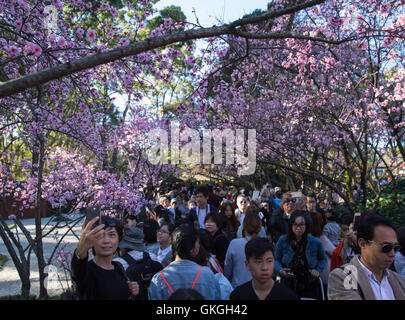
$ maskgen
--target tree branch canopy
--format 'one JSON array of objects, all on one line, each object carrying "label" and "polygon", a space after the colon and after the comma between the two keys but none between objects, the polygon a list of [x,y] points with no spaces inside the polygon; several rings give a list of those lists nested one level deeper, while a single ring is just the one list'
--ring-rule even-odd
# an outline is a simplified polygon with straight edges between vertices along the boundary
[{"label": "tree branch canopy", "polygon": [[[298,5],[268,13],[255,17],[249,17],[237,20],[229,24],[217,27],[203,28],[178,32],[141,41],[97,54],[78,59],[44,70],[23,76],[16,79],[10,80],[0,85],[0,98],[7,97],[25,90],[72,74],[81,71],[118,60],[127,57],[135,55],[175,43],[223,35],[230,35],[243,36],[242,32],[236,28],[248,24],[256,23],[296,12],[325,2],[325,0],[312,0]],[[278,33],[273,36],[278,39],[297,37],[288,33],[282,34]],[[245,37],[254,38],[254,34],[249,34]],[[263,35],[257,34],[258,39]],[[318,39],[324,41],[326,39]]]}]

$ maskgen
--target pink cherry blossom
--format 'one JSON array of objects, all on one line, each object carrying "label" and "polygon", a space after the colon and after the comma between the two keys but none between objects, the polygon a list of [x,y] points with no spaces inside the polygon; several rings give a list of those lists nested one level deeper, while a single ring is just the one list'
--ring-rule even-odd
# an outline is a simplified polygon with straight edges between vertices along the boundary
[{"label": "pink cherry blossom", "polygon": [[129,45],[130,42],[129,41],[127,38],[122,38],[119,43],[119,46],[125,46]]},{"label": "pink cherry blossom", "polygon": [[41,55],[42,51],[42,50],[38,45],[33,43],[30,43],[24,46],[24,55],[28,56],[29,55],[33,54],[35,57],[39,57]]},{"label": "pink cherry blossom", "polygon": [[66,45],[66,39],[65,41],[64,37],[59,37],[58,41],[57,43],[60,48],[64,48]]},{"label": "pink cherry blossom", "polygon": [[76,35],[79,37],[82,37],[84,33],[84,30],[83,29],[79,27],[76,31]]},{"label": "pink cherry blossom", "polygon": [[95,40],[96,36],[96,32],[92,29],[91,29],[87,31],[86,38],[88,41],[93,42]]},{"label": "pink cherry blossom", "polygon": [[109,10],[110,9],[110,5],[107,3],[102,3],[101,5],[101,9],[104,10]]},{"label": "pink cherry blossom", "polygon": [[119,14],[117,9],[113,7],[111,7],[110,10],[110,12],[113,16],[118,17]]},{"label": "pink cherry blossom", "polygon": [[7,51],[11,57],[15,57],[19,55],[20,53],[20,49],[17,47],[13,45],[9,47],[8,47]]}]

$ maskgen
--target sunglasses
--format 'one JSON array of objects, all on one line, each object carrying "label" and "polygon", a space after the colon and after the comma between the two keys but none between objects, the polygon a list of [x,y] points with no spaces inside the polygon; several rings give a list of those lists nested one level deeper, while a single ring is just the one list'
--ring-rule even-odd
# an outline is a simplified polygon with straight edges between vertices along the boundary
[{"label": "sunglasses", "polygon": [[284,202],[287,203],[295,203],[295,199],[288,199]]},{"label": "sunglasses", "polygon": [[115,219],[107,218],[102,218],[101,223],[105,225],[105,228],[109,227],[113,227],[117,225],[117,221]]},{"label": "sunglasses", "polygon": [[390,253],[393,249],[395,253],[399,251],[401,249],[401,245],[397,244],[393,245],[394,244],[381,244],[371,240],[370,239],[369,243],[372,243],[381,247],[381,251],[384,253]]}]

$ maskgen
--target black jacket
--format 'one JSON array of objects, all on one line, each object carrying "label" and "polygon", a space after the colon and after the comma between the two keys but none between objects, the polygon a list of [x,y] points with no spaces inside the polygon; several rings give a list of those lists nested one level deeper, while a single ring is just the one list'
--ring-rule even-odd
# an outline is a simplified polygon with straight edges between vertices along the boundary
[{"label": "black jacket", "polygon": [[271,221],[270,223],[271,215],[272,210],[270,212],[263,208],[261,208],[260,211],[263,215],[264,217],[262,221],[263,221],[263,226],[265,227],[266,231],[266,233],[270,233],[271,227]]},{"label": "black jacket", "polygon": [[214,254],[221,265],[222,268],[224,268],[224,263],[227,250],[230,242],[229,241],[226,235],[222,230],[218,230],[214,236],[213,237],[214,243],[212,251],[213,255]]},{"label": "black jacket", "polygon": [[[289,225],[290,219],[285,213],[283,209],[280,206],[273,215],[272,215],[270,219],[271,235],[274,243],[276,243],[278,240],[282,235],[286,235],[288,232]],[[307,230],[308,234],[312,232],[312,220],[310,216],[309,212],[305,211],[308,223]]]},{"label": "black jacket", "polygon": [[287,234],[290,220],[289,218],[280,207],[278,208],[277,208],[275,213],[271,216],[270,221],[270,229],[273,242],[273,243],[277,243],[278,239],[283,235]]},{"label": "black jacket", "polygon": [[71,269],[72,279],[76,286],[78,295],[80,300],[128,300],[130,294],[127,282],[127,277],[122,267],[118,262],[112,261],[114,268],[113,270],[105,270],[94,263],[94,261],[88,261],[87,257],[81,260],[77,258],[75,249],[71,263]]}]

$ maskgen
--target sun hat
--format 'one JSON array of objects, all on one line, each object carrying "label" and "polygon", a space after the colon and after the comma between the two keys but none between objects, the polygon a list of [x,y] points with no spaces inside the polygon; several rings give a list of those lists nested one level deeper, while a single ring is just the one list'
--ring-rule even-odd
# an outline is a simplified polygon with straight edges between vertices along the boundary
[{"label": "sun hat", "polygon": [[130,250],[140,251],[142,252],[146,250],[146,246],[144,244],[144,234],[142,230],[137,227],[128,227],[130,228],[125,228],[123,233],[123,237],[119,244],[119,248],[132,249]]}]

